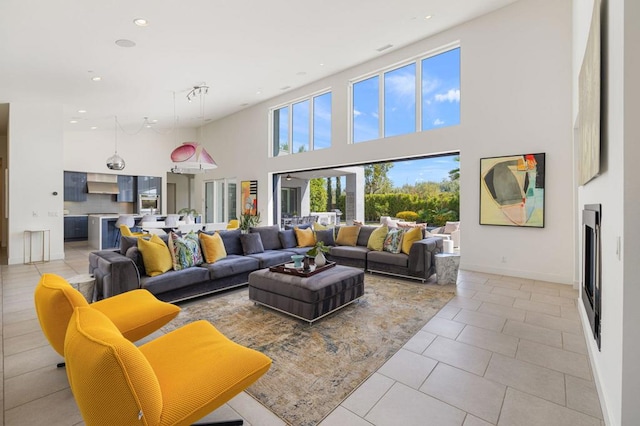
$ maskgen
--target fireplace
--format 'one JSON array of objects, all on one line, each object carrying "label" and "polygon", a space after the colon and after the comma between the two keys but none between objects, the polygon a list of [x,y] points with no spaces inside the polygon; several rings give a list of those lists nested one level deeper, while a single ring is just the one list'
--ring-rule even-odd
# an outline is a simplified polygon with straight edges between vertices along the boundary
[{"label": "fireplace", "polygon": [[601,346],[600,324],[601,316],[601,238],[600,234],[601,212],[601,204],[590,204],[584,206],[582,217],[583,221],[583,245],[582,268],[582,299],[590,324],[595,339],[599,350]]}]

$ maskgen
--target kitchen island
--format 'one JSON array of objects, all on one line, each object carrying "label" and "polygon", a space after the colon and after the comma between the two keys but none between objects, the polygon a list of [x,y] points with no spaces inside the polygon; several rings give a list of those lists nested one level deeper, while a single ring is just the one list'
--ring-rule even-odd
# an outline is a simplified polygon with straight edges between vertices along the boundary
[{"label": "kitchen island", "polygon": [[[119,248],[119,232],[115,225],[120,215],[96,215],[90,214],[88,217],[88,242],[90,247],[97,250],[102,250],[106,249]],[[143,216],[134,214],[133,217],[137,224],[142,217]],[[158,220],[164,220],[164,216],[158,216]]]}]

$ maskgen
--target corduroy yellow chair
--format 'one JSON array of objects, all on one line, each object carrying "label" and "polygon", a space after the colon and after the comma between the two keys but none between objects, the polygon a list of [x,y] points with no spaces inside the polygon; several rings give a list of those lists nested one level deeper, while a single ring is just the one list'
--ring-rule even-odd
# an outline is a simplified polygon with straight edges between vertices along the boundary
[{"label": "corduroy yellow chair", "polygon": [[[86,425],[150,426],[161,425],[189,425],[222,405],[253,383],[270,368],[271,360],[263,354],[230,341],[205,320],[193,322],[138,347],[123,337],[116,326],[103,314],[89,307],[75,308],[65,338],[66,369],[71,389]],[[243,424],[239,421],[224,424]]]},{"label": "corduroy yellow chair", "polygon": [[226,228],[228,230],[234,230],[239,228],[239,220],[235,219],[231,219],[227,225]]},{"label": "corduroy yellow chair", "polygon": [[[65,357],[64,348],[65,335],[69,321],[75,307],[87,307],[99,311],[108,316],[125,338],[134,341],[138,340],[152,333],[167,323],[179,313],[180,307],[159,300],[146,290],[140,289],[134,290],[89,304],[79,291],[73,288],[65,279],[58,275],[49,273],[44,273],[41,278],[36,288],[34,296],[37,315],[42,329],[50,344],[61,356]],[[62,362],[59,367],[65,366]]]}]

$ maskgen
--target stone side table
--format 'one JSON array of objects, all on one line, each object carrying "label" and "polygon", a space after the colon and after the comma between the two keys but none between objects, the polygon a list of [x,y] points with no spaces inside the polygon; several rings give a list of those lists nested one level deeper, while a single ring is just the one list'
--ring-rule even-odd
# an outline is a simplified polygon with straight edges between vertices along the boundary
[{"label": "stone side table", "polygon": [[95,279],[94,275],[90,274],[83,274],[69,277],[67,281],[84,296],[88,303],[92,303],[94,301],[95,291]]},{"label": "stone side table", "polygon": [[443,285],[448,284],[456,284],[460,261],[460,253],[442,253],[435,255],[435,263],[437,280],[437,284]]}]

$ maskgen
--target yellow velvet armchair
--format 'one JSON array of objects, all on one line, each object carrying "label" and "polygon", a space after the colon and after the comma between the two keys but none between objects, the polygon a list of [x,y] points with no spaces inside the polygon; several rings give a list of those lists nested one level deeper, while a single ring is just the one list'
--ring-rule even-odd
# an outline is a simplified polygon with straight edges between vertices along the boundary
[{"label": "yellow velvet armchair", "polygon": [[222,405],[253,383],[270,368],[271,359],[261,353],[232,342],[206,321],[193,322],[137,347],[124,337],[118,329],[104,314],[90,307],[75,308],[69,324],[64,347],[67,363],[67,374],[71,389],[86,425],[148,425],[189,425]]},{"label": "yellow velvet armchair", "polygon": [[75,307],[89,307],[106,315],[115,325],[125,338],[131,341],[136,341],[152,333],[167,323],[179,313],[180,308],[172,304],[160,301],[147,290],[139,289],[124,293],[89,304],[80,292],[75,289],[61,276],[45,272],[41,277],[34,294],[36,312],[42,329],[50,344],[61,356],[65,357],[64,348],[64,340],[69,321]]}]

